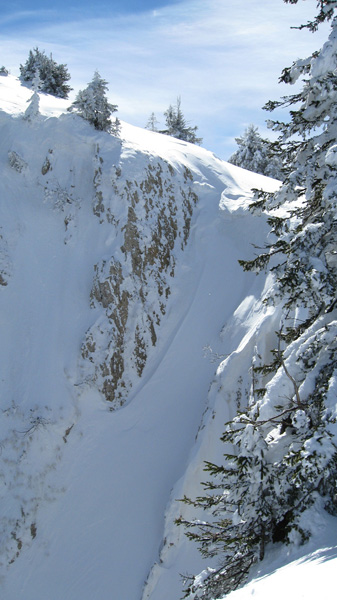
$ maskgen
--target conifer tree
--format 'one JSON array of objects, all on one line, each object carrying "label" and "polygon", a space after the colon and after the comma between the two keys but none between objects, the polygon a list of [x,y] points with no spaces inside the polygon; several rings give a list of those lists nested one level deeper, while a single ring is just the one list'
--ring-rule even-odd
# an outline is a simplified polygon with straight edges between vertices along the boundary
[{"label": "conifer tree", "polygon": [[121,132],[121,123],[118,117],[116,117],[112,123],[110,130],[110,134],[111,132],[115,137],[119,137]]},{"label": "conifer tree", "polygon": [[159,123],[156,117],[154,112],[152,112],[148,120],[147,124],[145,128],[151,131],[158,132],[158,123]]},{"label": "conifer tree", "polygon": [[[186,497],[181,501],[203,511],[203,517],[190,521],[179,518],[176,523],[185,527],[189,538],[197,543],[204,557],[217,557],[221,566],[216,569],[209,568],[205,574],[187,578],[186,598],[208,600],[219,598],[242,585],[245,581],[253,564],[263,559],[267,544],[275,542],[290,543],[305,543],[311,534],[302,522],[303,513],[322,498],[326,508],[333,514],[337,514],[336,497],[337,458],[336,437],[332,430],[334,421],[322,392],[327,389],[337,362],[327,363],[327,359],[336,348],[336,326],[329,331],[322,327],[300,337],[289,346],[287,358],[281,350],[283,331],[279,332],[279,345],[273,364],[253,366],[254,385],[252,385],[247,408],[240,412],[228,423],[221,439],[225,445],[224,462],[220,465],[206,461],[205,469],[212,477],[203,484],[205,495],[192,500]],[[315,390],[302,399],[301,389],[289,371],[299,353],[301,357],[299,371],[304,382],[307,361],[313,361],[317,377]],[[266,388],[259,387],[259,379],[264,380],[267,374],[276,371]]]},{"label": "conifer tree", "polygon": [[181,100],[179,96],[175,107],[171,105],[164,114],[166,118],[166,129],[160,132],[176,138],[182,140],[195,144],[201,144],[203,139],[196,136],[197,126],[192,127],[187,124],[184,116],[181,109]]},{"label": "conifer tree", "polygon": [[228,160],[228,162],[254,172],[281,180],[283,179],[282,168],[282,162],[279,156],[273,150],[273,143],[266,139],[263,139],[254,125],[250,125],[245,131],[242,137],[235,138],[239,148]]},{"label": "conifer tree", "polygon": [[[221,564],[220,569],[208,569],[203,576],[191,577],[186,590],[186,598],[207,600],[220,597],[243,583],[252,564],[263,557],[266,544],[274,542],[305,542],[310,534],[306,513],[314,505],[323,506],[332,514],[337,516],[337,434],[336,425],[337,403],[337,308],[336,304],[337,264],[336,244],[337,240],[337,87],[335,60],[337,53],[337,18],[334,18],[337,0],[319,0],[317,17],[302,26],[315,31],[321,22],[332,19],[332,33],[322,49],[305,60],[298,60],[289,68],[283,70],[281,81],[291,84],[303,77],[302,92],[265,105],[268,111],[280,106],[291,106],[290,121],[286,123],[275,121],[269,124],[276,131],[280,132],[279,145],[288,164],[283,185],[273,194],[257,193],[251,210],[266,212],[271,227],[270,242],[253,261],[240,261],[244,269],[258,271],[268,268],[274,275],[274,283],[264,298],[264,302],[278,305],[284,314],[277,335],[278,343],[268,364],[254,365],[255,383],[252,387],[247,408],[228,423],[222,440],[227,444],[223,465],[205,464],[212,477],[204,486],[207,494],[194,500],[184,498],[185,502],[205,511],[205,518],[192,521],[178,520],[206,556],[217,556]],[[284,0],[296,4],[298,0]]]},{"label": "conifer tree", "polygon": [[68,110],[73,111],[93,125],[98,130],[112,133],[119,136],[120,124],[119,119],[113,124],[111,120],[111,115],[117,111],[117,106],[109,103],[106,94],[108,88],[107,83],[100,75],[96,70],[92,80],[84,90],[80,90],[71,106]]},{"label": "conifer tree", "polygon": [[41,52],[37,47],[29,51],[29,55],[25,64],[20,66],[20,80],[25,83],[32,83],[37,72],[40,78],[41,84],[41,91],[62,98],[67,98],[72,88],[65,83],[71,79],[65,64],[57,64],[52,57],[51,54],[49,58],[44,51]]}]

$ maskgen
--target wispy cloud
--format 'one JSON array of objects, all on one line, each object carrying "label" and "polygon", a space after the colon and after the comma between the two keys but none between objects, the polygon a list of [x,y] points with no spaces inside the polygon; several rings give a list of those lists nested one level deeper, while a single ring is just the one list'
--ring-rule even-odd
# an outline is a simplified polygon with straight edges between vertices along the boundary
[{"label": "wispy cloud", "polygon": [[27,27],[27,23],[29,20],[36,21],[37,18],[40,21],[44,19],[50,19],[56,15],[56,11],[51,9],[38,10],[40,11],[32,10],[23,10],[11,12],[3,13],[0,16],[0,27],[7,27],[12,24],[16,26],[21,23]]},{"label": "wispy cloud", "polygon": [[49,18],[48,11],[37,12],[18,35],[10,28],[0,36],[0,47],[4,63],[17,75],[19,64],[25,62],[29,49],[35,46],[52,53],[56,61],[67,63],[75,91],[86,86],[96,68],[109,82],[112,102],[119,104],[119,117],[137,125],[144,126],[150,113],[154,110],[159,120],[170,103],[174,103],[179,94],[182,99],[182,108],[188,120],[198,125],[205,146],[226,158],[234,150],[233,139],[251,122],[263,127],[266,116],[261,107],[269,98],[277,98],[286,91],[280,89],[277,83],[281,70],[299,56],[305,56],[321,45],[327,34],[311,34],[290,29],[290,25],[297,25],[309,18],[308,9],[303,3],[293,6],[286,5],[280,0],[268,0],[267,4],[256,0],[186,0],[178,4],[135,15],[104,14],[104,18],[92,18],[76,12]]}]

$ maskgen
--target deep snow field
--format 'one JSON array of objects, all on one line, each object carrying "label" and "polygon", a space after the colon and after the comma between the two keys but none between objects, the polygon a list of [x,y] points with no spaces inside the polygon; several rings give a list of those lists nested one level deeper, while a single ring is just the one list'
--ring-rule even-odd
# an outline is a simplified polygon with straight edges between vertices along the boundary
[{"label": "deep snow field", "polygon": [[[278,182],[225,163],[203,148],[123,123],[120,140],[94,130],[88,123],[65,111],[70,102],[40,94],[40,116],[31,122],[22,118],[32,93],[11,76],[0,78],[0,158],[1,180],[0,213],[0,373],[1,412],[0,529],[1,599],[15,600],[178,600],[182,593],[181,573],[197,573],[208,565],[173,521],[185,509],[176,499],[198,493],[204,460],[221,461],[222,448],[219,441],[224,422],[233,416],[234,406],[228,399],[240,379],[248,379],[255,344],[267,347],[279,317],[277,309],[263,307],[258,299],[270,279],[242,271],[237,259],[253,257],[253,244],[262,244],[268,229],[264,219],[252,216],[247,209],[252,188],[276,189]],[[121,169],[122,183],[141,181],[145,165],[166,161],[178,186],[183,187],[187,167],[194,180],[189,184],[199,199],[192,213],[190,234],[184,249],[175,250],[175,272],[154,347],[149,349],[147,362],[140,378],[130,371],[130,391],[122,408],[113,411],[93,380],[92,365],[80,355],[87,330],[107,323],[102,311],[90,299],[96,264],[110,256],[121,256],[120,243],[121,228],[93,213],[95,187],[92,176],[98,148],[106,169]],[[316,533],[307,546],[290,549],[275,545],[254,572],[250,583],[226,597],[230,600],[336,599],[335,574],[337,566],[336,521],[322,512],[311,515]],[[122,200],[114,198],[103,171],[100,187],[104,203],[110,202],[117,223],[126,210]],[[130,331],[138,318],[136,299],[127,326]],[[149,282],[148,297],[155,307],[155,287]]]}]

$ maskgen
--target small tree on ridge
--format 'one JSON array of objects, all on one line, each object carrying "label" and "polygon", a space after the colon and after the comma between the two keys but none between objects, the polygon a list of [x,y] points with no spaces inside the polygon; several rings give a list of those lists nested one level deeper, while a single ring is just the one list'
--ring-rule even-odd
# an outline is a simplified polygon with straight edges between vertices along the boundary
[{"label": "small tree on ridge", "polygon": [[181,100],[179,96],[175,107],[171,105],[164,114],[166,118],[166,130],[160,132],[176,138],[182,140],[195,144],[201,144],[203,139],[196,136],[197,126],[192,127],[187,125],[186,121],[181,109]]},{"label": "small tree on ridge", "polygon": [[257,127],[251,124],[247,128],[242,136],[235,139],[239,147],[227,161],[234,165],[239,166],[250,171],[281,180],[283,179],[282,168],[282,161],[273,151],[273,144],[268,140],[262,138],[258,131]]},{"label": "small tree on ridge", "polygon": [[108,90],[107,83],[96,70],[92,80],[84,90],[80,90],[71,106],[68,110],[71,111],[75,110],[77,114],[90,123],[98,130],[118,134],[119,130],[119,121],[113,124],[111,120],[111,115],[117,111],[117,105],[110,104],[106,96],[106,91]]},{"label": "small tree on ridge", "polygon": [[72,88],[65,83],[71,79],[65,64],[57,64],[53,59],[51,54],[49,58],[44,51],[41,52],[37,47],[29,51],[29,55],[25,64],[20,66],[20,80],[25,83],[32,83],[37,72],[41,82],[41,91],[61,98],[67,98]]}]

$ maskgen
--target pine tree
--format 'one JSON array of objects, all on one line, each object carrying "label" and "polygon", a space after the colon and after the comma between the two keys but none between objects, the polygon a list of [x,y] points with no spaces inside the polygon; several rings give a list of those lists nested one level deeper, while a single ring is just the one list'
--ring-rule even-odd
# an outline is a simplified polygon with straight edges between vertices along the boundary
[{"label": "pine tree", "polygon": [[65,64],[57,64],[53,59],[51,54],[49,58],[44,51],[41,52],[37,47],[29,51],[29,55],[25,65],[20,65],[20,80],[25,83],[32,83],[34,79],[36,72],[38,73],[41,81],[41,91],[62,98],[67,98],[72,88],[65,83],[71,79]]},{"label": "pine tree", "polygon": [[117,116],[112,123],[110,130],[110,133],[116,137],[119,137],[121,132],[121,123]]},{"label": "pine tree", "polygon": [[228,424],[222,440],[231,447],[235,446],[236,453],[224,453],[225,461],[222,466],[207,462],[205,469],[211,476],[211,480],[203,484],[207,494],[192,501],[185,497],[182,501],[212,514],[214,519],[187,521],[178,518],[177,524],[185,526],[189,538],[198,543],[201,553],[206,557],[221,556],[222,565],[217,569],[209,569],[206,578],[190,577],[186,591],[185,597],[209,600],[219,597],[236,588],[244,582],[253,563],[263,559],[266,541],[270,541],[272,528],[278,513],[272,493],[274,472],[266,457],[267,445],[260,428],[256,426],[251,414],[247,411]]},{"label": "pine tree", "polygon": [[[188,536],[197,542],[206,556],[217,556],[222,566],[190,579],[185,597],[207,599],[219,597],[243,583],[252,564],[263,557],[265,545],[274,542],[306,541],[311,532],[302,525],[309,522],[304,515],[314,505],[323,506],[332,514],[337,515],[337,434],[336,427],[337,401],[337,310],[336,301],[337,267],[336,241],[337,233],[337,79],[335,71],[335,58],[337,54],[337,18],[333,19],[337,0],[321,0],[318,4],[319,11],[315,19],[302,26],[315,31],[321,22],[332,19],[332,32],[323,48],[305,60],[299,60],[283,71],[281,81],[291,83],[303,77],[303,91],[266,105],[267,111],[282,106],[292,106],[289,123],[271,122],[270,126],[281,134],[278,143],[288,164],[283,185],[273,194],[257,193],[252,209],[266,212],[271,229],[268,246],[253,261],[241,261],[243,269],[259,271],[268,268],[274,275],[274,283],[264,298],[265,303],[277,304],[284,314],[277,336],[278,342],[269,364],[254,365],[254,384],[249,396],[248,407],[228,424],[222,439],[227,444],[223,465],[205,464],[212,477],[204,486],[207,494],[195,500],[183,500],[206,512],[205,518],[193,521],[177,520],[186,527]],[[284,0],[296,4],[298,0]]]},{"label": "pine tree", "polygon": [[254,172],[281,180],[283,179],[282,168],[282,162],[279,156],[273,150],[274,145],[268,139],[263,139],[254,125],[250,125],[245,131],[243,137],[234,138],[240,148],[228,159],[228,162]]},{"label": "pine tree", "polygon": [[192,127],[187,124],[184,116],[181,109],[181,100],[178,96],[176,105],[174,108],[171,104],[164,114],[166,118],[166,129],[160,132],[165,134],[176,138],[182,140],[195,144],[201,144],[203,139],[196,136],[197,126]]},{"label": "pine tree", "polygon": [[71,106],[68,110],[75,110],[77,114],[90,123],[99,131],[111,132],[115,135],[119,135],[120,123],[118,119],[113,125],[111,119],[111,115],[117,111],[117,106],[109,103],[105,93],[108,90],[107,83],[96,70],[92,80],[84,90],[80,90]]},{"label": "pine tree", "polygon": [[[327,393],[336,364],[326,362],[336,346],[337,325],[330,330],[321,327],[303,335],[288,347],[288,357],[281,350],[281,342],[284,338],[283,332],[279,331],[279,345],[272,365],[252,366],[253,382],[249,396],[248,407],[227,424],[222,439],[225,445],[224,461],[222,465],[206,462],[205,471],[211,474],[211,479],[203,484],[206,494],[193,500],[186,497],[181,501],[203,511],[202,517],[191,521],[180,518],[176,523],[185,527],[189,538],[197,543],[204,557],[218,557],[221,566],[188,579],[184,598],[193,599],[212,600],[230,592],[244,583],[253,564],[264,559],[266,544],[275,542],[290,543],[304,543],[311,533],[302,524],[302,514],[323,497],[327,509],[335,515],[337,511],[336,501],[337,451],[335,437],[330,429],[334,422],[325,402],[323,390]],[[299,386],[289,371],[297,355],[301,356],[298,369],[304,382],[308,360],[317,377],[315,390],[302,399]],[[265,388],[259,387],[259,382],[276,369],[276,374]]]},{"label": "pine tree", "polygon": [[158,132],[158,128],[157,126],[159,122],[158,121],[156,117],[154,112],[152,112],[145,128],[151,131]]}]

